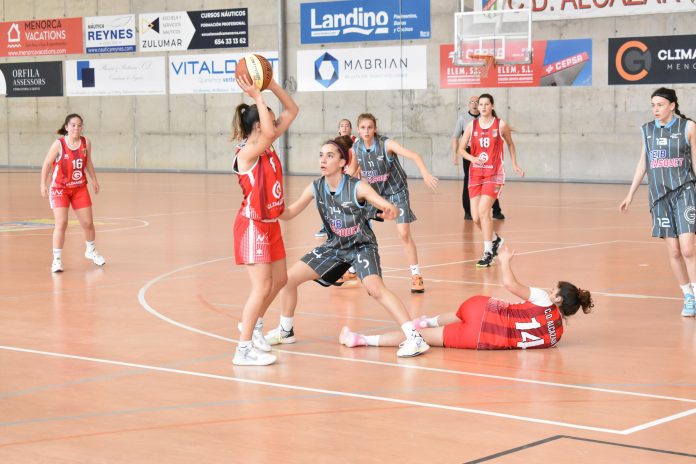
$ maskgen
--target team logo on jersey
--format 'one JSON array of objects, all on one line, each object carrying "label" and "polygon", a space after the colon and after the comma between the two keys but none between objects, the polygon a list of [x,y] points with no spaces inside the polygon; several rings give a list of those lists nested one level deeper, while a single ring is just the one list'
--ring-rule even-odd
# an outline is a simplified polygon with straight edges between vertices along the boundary
[{"label": "team logo on jersey", "polygon": [[480,160],[484,162],[484,163],[488,161],[489,158],[487,153],[486,152],[482,152],[478,157]]},{"label": "team logo on jersey", "polygon": [[342,208],[349,208],[352,204],[352,202],[348,201],[344,201],[346,202],[342,202],[341,205]]},{"label": "team logo on jersey", "polygon": [[492,137],[494,137],[494,138],[498,136],[498,131],[497,129],[493,129],[492,132]]},{"label": "team logo on jersey", "polygon": [[279,181],[277,179],[275,183],[273,186],[272,192],[273,196],[277,199],[281,199],[280,198],[282,194],[282,187]]},{"label": "team logo on jersey", "polygon": [[66,159],[66,161],[69,157],[67,153],[63,155],[63,159]]},{"label": "team logo on jersey", "polygon": [[83,176],[81,171],[73,171],[72,175],[72,179],[76,181],[80,180]]},{"label": "team logo on jersey", "polygon": [[677,139],[681,137],[681,133],[675,133],[671,135],[670,134],[670,138],[675,139]]},{"label": "team logo on jersey", "polygon": [[692,206],[688,206],[684,212],[684,217],[689,224],[694,224],[696,220],[696,207]]}]

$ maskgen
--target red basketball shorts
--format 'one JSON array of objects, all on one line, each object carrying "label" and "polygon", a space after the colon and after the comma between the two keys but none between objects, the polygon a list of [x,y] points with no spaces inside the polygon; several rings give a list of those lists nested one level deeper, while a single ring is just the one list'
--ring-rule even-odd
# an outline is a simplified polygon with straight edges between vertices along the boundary
[{"label": "red basketball shorts", "polygon": [[469,194],[471,198],[479,196],[484,195],[497,199],[500,195],[504,184],[500,184],[488,182],[483,184],[473,185],[469,185]]},{"label": "red basketball shorts", "polygon": [[285,258],[286,255],[279,222],[267,222],[255,221],[238,214],[234,224],[234,234],[235,258],[236,264],[259,264],[270,263]]},{"label": "red basketball shorts", "polygon": [[76,210],[92,206],[91,198],[87,187],[86,185],[76,188],[50,188],[49,201],[52,209],[59,208],[65,208],[72,206],[74,210]]},{"label": "red basketball shorts", "polygon": [[485,313],[487,303],[491,297],[488,296],[475,296],[468,299],[461,304],[456,315],[462,321],[446,325],[443,329],[443,345],[448,348],[475,349],[477,348],[480,330],[483,317]]}]

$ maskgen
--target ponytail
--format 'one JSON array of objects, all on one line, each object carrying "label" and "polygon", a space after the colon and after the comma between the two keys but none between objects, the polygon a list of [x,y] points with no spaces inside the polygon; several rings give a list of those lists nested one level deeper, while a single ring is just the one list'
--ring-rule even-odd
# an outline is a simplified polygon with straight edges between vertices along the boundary
[{"label": "ponytail", "polygon": [[64,136],[68,134],[68,132],[65,127],[73,118],[77,118],[80,119],[80,122],[83,123],[83,119],[79,114],[73,113],[68,115],[67,115],[63,124],[56,132],[56,134]]},{"label": "ponytail", "polygon": [[241,102],[236,108],[232,123],[232,140],[242,140],[247,138],[252,131],[255,123],[260,121],[257,105],[255,104],[251,106]]},{"label": "ponytail", "polygon": [[558,289],[559,287],[558,295],[563,299],[559,307],[561,313],[566,317],[575,314],[581,307],[584,314],[586,314],[591,312],[594,305],[590,292],[586,290],[580,289],[571,283],[563,281],[558,281]]}]

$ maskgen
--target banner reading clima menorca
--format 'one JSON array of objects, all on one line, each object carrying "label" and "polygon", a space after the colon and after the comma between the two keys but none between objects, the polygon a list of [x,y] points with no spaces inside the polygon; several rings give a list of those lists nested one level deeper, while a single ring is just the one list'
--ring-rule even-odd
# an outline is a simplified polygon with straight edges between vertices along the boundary
[{"label": "banner reading clima menorca", "polygon": [[696,35],[681,35],[676,36],[638,37],[609,39],[608,68],[608,85],[696,83]]},{"label": "banner reading clima menorca", "polygon": [[63,96],[63,71],[61,62],[53,61],[45,62],[4,63],[0,64],[0,94],[5,94],[9,97],[42,97]]}]

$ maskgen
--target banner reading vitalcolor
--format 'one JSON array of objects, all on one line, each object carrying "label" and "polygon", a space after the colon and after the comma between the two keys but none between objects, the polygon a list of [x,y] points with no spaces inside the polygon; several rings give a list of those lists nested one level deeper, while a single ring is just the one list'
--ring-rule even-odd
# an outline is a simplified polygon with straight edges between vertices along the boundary
[{"label": "banner reading vitalcolor", "polygon": [[647,14],[691,12],[696,12],[696,2],[684,0],[541,0],[474,0],[474,11],[487,11],[491,9],[499,9],[504,2],[506,8],[532,8],[532,21],[547,20],[573,20],[590,18]]},{"label": "banner reading vitalcolor", "polygon": [[147,57],[145,58],[108,59],[72,60],[66,61],[64,69],[67,96],[90,96],[137,95],[164,95],[166,90],[164,57]]},{"label": "banner reading vitalcolor", "polygon": [[609,39],[608,56],[608,77],[609,85],[696,83],[696,35],[681,35],[677,36],[640,37]]},{"label": "banner reading vitalcolor", "polygon": [[[169,94],[227,93],[237,93],[242,92],[235,80],[236,67],[239,60],[249,53],[224,53],[220,54],[192,55],[178,55],[169,57]],[[272,65],[274,76],[278,71],[278,51],[265,51],[263,52],[254,52],[267,58]]]},{"label": "banner reading vitalcolor", "polygon": [[85,48],[87,53],[105,53],[134,52],[136,48],[135,23],[135,15],[129,15],[85,17]]},{"label": "banner reading vitalcolor", "polygon": [[490,87],[522,87],[545,86],[590,86],[592,82],[592,39],[576,39],[574,40],[561,40],[533,41],[532,63],[528,64],[506,65],[498,64],[491,67],[487,76],[481,76],[481,68],[454,66],[452,56],[455,47],[451,44],[444,44],[440,46],[440,88]]},{"label": "banner reading vitalcolor", "polygon": [[298,50],[297,55],[298,91],[324,91],[418,89],[425,89],[427,85],[427,70],[426,45],[419,46],[325,49],[315,50]]},{"label": "banner reading vitalcolor", "polygon": [[82,18],[59,18],[55,19],[28,20],[0,23],[0,56],[28,56],[74,54],[81,54],[83,45],[82,36]]},{"label": "banner reading vitalcolor", "polygon": [[56,61],[46,62],[0,63],[0,94],[6,94],[8,98],[15,97],[38,97],[59,96],[63,96],[63,77],[62,62]]}]

